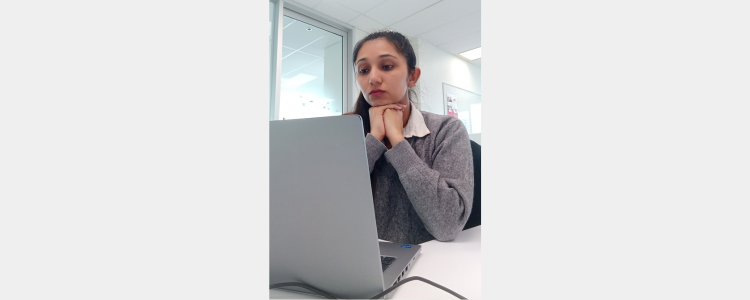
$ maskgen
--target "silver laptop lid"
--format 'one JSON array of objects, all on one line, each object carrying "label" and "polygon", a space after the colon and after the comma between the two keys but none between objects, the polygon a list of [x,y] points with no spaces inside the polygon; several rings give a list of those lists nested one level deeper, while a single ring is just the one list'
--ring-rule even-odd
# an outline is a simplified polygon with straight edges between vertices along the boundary
[{"label": "silver laptop lid", "polygon": [[355,115],[278,121],[270,121],[270,283],[303,282],[338,296],[348,298],[361,298],[370,297],[384,290],[377,233],[363,130],[361,117]]}]

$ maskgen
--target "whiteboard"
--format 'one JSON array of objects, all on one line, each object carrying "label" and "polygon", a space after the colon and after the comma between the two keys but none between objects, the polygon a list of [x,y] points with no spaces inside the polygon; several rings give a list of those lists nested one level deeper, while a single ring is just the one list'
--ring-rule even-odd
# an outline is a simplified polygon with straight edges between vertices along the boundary
[{"label": "whiteboard", "polygon": [[445,115],[450,115],[459,119],[463,122],[469,134],[477,134],[481,133],[481,95],[454,86],[447,83],[443,82],[443,110]]}]

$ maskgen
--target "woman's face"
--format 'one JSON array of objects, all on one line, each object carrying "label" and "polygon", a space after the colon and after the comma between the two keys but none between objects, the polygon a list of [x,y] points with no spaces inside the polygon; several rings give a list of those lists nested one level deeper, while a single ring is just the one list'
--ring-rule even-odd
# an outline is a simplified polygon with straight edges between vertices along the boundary
[{"label": "woman's face", "polygon": [[357,84],[368,104],[372,106],[380,106],[397,103],[408,105],[408,101],[407,92],[409,87],[413,87],[416,83],[420,72],[418,68],[410,74],[405,57],[398,52],[395,47],[390,42],[383,38],[378,38],[364,43],[357,54],[355,69],[357,78]]}]

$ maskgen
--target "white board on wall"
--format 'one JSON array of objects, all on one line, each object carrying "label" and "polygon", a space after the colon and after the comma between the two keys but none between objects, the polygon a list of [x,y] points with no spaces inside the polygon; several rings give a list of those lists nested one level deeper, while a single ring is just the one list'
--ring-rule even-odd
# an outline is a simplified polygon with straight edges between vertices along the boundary
[{"label": "white board on wall", "polygon": [[443,85],[443,113],[446,115],[450,115],[459,118],[464,124],[469,134],[481,134],[481,95],[459,88],[444,82]]}]

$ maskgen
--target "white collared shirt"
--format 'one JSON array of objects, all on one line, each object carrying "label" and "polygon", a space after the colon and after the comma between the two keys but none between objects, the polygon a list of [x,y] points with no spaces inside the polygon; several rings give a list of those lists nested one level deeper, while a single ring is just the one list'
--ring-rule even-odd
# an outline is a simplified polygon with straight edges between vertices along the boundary
[{"label": "white collared shirt", "polygon": [[422,113],[414,107],[414,106],[410,101],[410,115],[406,125],[403,130],[403,134],[404,138],[415,137],[423,137],[430,133],[430,132],[426,126],[424,120]]}]

